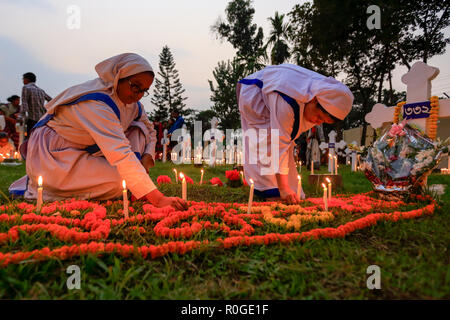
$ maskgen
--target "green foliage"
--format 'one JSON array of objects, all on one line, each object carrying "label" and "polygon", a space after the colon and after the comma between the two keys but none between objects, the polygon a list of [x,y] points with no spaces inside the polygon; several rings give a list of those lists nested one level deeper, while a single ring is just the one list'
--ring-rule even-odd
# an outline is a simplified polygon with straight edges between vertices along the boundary
[{"label": "green foliage", "polygon": [[188,98],[182,96],[185,91],[180,81],[178,72],[175,68],[175,62],[172,54],[168,46],[164,46],[160,55],[159,70],[158,75],[155,80],[155,87],[151,102],[157,107],[151,114],[151,119],[154,121],[167,121],[171,112],[176,110],[181,115],[187,115],[193,111],[191,110],[185,110],[186,103],[182,102]]},{"label": "green foliage", "polygon": [[[327,75],[335,76],[342,72],[346,83],[355,95],[355,113],[353,118],[359,118],[363,128],[361,143],[365,142],[365,136],[367,123],[362,119],[371,110],[375,102],[387,101],[391,102],[398,98],[392,88],[392,72],[399,63],[410,68],[410,62],[421,58],[425,62],[433,55],[444,53],[449,39],[445,37],[443,31],[449,24],[449,5],[447,1],[438,4],[421,1],[391,1],[347,0],[332,2],[325,0],[318,0],[313,3],[297,4],[289,14],[291,19],[290,40],[293,44],[292,55],[298,64]],[[369,16],[366,11],[370,5],[378,5],[381,10],[381,28],[369,30],[366,24]],[[383,94],[385,80],[389,80],[389,90],[387,94]]]},{"label": "green foliage", "polygon": [[276,65],[281,64],[289,60],[290,56],[290,52],[288,42],[290,28],[289,24],[284,22],[285,15],[283,14],[279,15],[277,10],[274,16],[267,19],[271,22],[271,29],[269,37],[266,46],[272,46],[271,53],[271,64]]},{"label": "green foliage", "polygon": [[252,73],[263,68],[265,66],[263,62],[266,56],[266,49],[263,43],[264,36],[262,28],[252,23],[253,18],[255,11],[251,4],[251,0],[234,0],[229,2],[225,10],[226,16],[226,22],[219,18],[211,28],[218,38],[228,41],[237,51],[235,59],[245,66],[247,72]]},{"label": "green foliage", "polygon": [[234,61],[220,62],[213,72],[216,84],[215,86],[211,80],[208,80],[210,88],[212,92],[211,98],[210,98],[213,103],[212,109],[219,120],[220,118],[219,127],[223,130],[240,128],[241,122],[236,93],[236,86],[239,80],[244,77],[244,66],[235,60]]}]

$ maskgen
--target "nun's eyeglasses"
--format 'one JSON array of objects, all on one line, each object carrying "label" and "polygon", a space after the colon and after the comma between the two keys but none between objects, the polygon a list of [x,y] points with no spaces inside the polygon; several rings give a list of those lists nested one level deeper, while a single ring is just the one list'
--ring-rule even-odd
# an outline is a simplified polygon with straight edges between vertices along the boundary
[{"label": "nun's eyeglasses", "polygon": [[147,97],[149,95],[149,91],[147,90],[143,90],[137,85],[130,82],[132,81],[128,80],[128,82],[130,86],[132,92],[137,95],[142,94],[143,94],[143,97]]}]

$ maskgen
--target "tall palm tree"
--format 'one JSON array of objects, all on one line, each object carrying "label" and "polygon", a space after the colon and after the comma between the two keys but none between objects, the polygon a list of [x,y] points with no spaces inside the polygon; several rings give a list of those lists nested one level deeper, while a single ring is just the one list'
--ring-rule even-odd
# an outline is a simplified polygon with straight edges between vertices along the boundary
[{"label": "tall palm tree", "polygon": [[275,65],[276,64],[281,64],[286,61],[290,58],[290,52],[288,43],[289,35],[288,37],[290,27],[288,23],[284,23],[285,14],[278,15],[278,12],[275,12],[275,16],[268,18],[271,24],[272,30],[270,31],[269,38],[265,47],[272,46],[271,53],[271,63]]}]

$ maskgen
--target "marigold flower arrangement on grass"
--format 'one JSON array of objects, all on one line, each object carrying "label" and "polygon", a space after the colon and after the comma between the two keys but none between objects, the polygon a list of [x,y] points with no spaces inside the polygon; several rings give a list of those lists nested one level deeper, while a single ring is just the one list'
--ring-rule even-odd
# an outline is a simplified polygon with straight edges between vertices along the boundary
[{"label": "marigold flower arrangement on grass", "polygon": [[235,170],[230,170],[225,172],[225,175],[227,179],[228,179],[227,184],[229,187],[238,187],[242,186],[242,183],[240,174],[238,170],[234,169]]},{"label": "marigold flower arrangement on grass", "polygon": [[157,177],[157,181],[158,185],[165,184],[170,184],[172,181],[170,177],[166,175],[161,175]]},{"label": "marigold flower arrangement on grass", "polygon": [[[375,225],[380,221],[395,221],[414,218],[433,214],[437,205],[430,196],[411,195],[410,204],[402,200],[394,201],[386,201],[374,198],[373,193],[349,195],[335,195],[329,202],[329,212],[322,212],[322,198],[307,198],[298,205],[286,205],[274,202],[254,202],[251,213],[247,213],[247,203],[209,203],[189,201],[189,209],[185,211],[177,211],[171,207],[157,208],[148,203],[136,202],[129,209],[130,217],[126,220],[119,212],[122,205],[121,201],[109,201],[102,203],[74,200],[44,204],[40,212],[36,212],[36,205],[24,202],[0,205],[0,267],[21,263],[29,263],[44,260],[57,259],[66,260],[89,254],[99,255],[112,254],[127,258],[141,257],[154,259],[172,253],[183,254],[193,250],[204,249],[232,248],[236,246],[267,245],[274,243],[287,244],[327,238],[341,238],[357,230]],[[40,238],[46,237],[41,247],[37,241],[34,250],[25,249],[34,233]],[[276,232],[272,232],[275,227],[282,227]],[[313,229],[304,229],[313,224]],[[297,232],[289,233],[292,229]],[[340,224],[336,222],[338,216]]]},{"label": "marigold flower arrangement on grass", "polygon": [[223,182],[219,179],[221,178],[215,177],[213,177],[210,181],[210,183],[214,186],[223,186]]}]

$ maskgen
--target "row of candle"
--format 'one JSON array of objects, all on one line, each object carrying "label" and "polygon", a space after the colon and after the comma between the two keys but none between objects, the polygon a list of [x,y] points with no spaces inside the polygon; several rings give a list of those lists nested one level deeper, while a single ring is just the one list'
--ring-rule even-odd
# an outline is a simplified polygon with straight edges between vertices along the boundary
[{"label": "row of candle", "polygon": [[[123,192],[123,213],[126,219],[129,217],[129,212],[128,208],[129,204],[128,200],[126,182],[124,179],[122,182]],[[36,209],[39,212],[41,209],[43,201],[43,180],[42,176],[38,176],[38,193]],[[181,181],[182,187],[182,199],[186,201],[187,199],[187,185],[185,175],[180,171],[179,177]],[[328,187],[328,196],[326,192],[327,188],[323,183],[324,191],[324,199],[325,211],[328,211],[327,199],[331,197],[331,181],[327,177]],[[251,211],[254,193],[254,181],[250,177],[250,189],[248,205],[248,213],[251,213]],[[301,200],[302,186],[302,180],[300,175],[298,175],[298,180],[297,195]],[[201,176],[200,185],[202,183],[204,171],[205,170],[201,169]],[[178,182],[178,175],[176,169],[173,169],[176,177],[176,181]],[[243,182],[244,179],[243,172],[239,171]]]},{"label": "row of candle", "polygon": [[441,168],[440,171],[441,169],[441,174],[447,175],[450,174],[450,169],[446,168]]},{"label": "row of candle", "polygon": [[[333,156],[330,154],[329,153],[329,157],[331,161],[334,161],[334,174],[337,175],[338,173],[338,167],[337,156]],[[311,175],[315,174],[314,173],[314,164],[312,160],[311,162]],[[300,173],[301,171],[301,161],[300,163]],[[333,175],[333,172],[332,173]]]},{"label": "row of candle", "polygon": [[14,152],[14,153],[13,155],[12,150],[10,153],[6,153],[6,155],[4,155],[0,153],[0,157],[2,157],[4,159],[19,159],[19,155],[18,152]]}]

